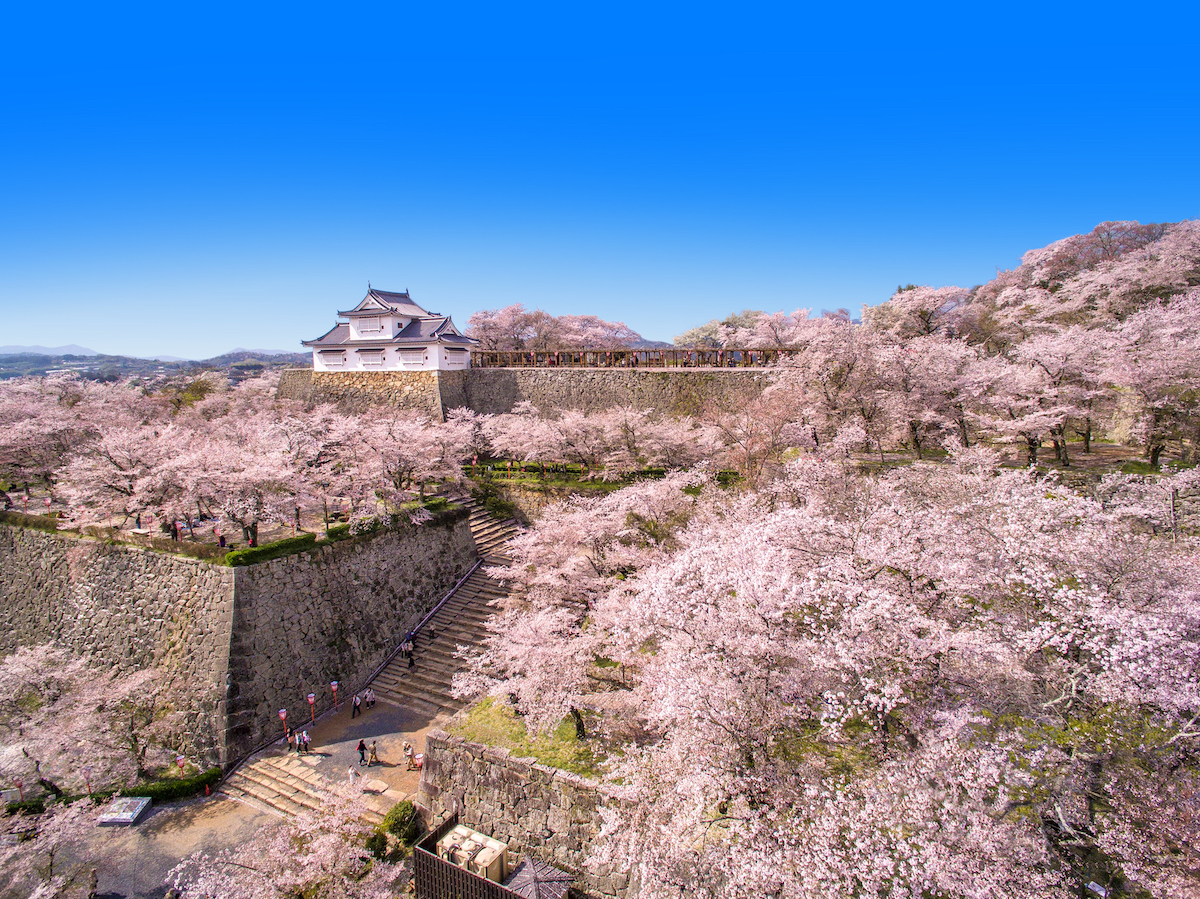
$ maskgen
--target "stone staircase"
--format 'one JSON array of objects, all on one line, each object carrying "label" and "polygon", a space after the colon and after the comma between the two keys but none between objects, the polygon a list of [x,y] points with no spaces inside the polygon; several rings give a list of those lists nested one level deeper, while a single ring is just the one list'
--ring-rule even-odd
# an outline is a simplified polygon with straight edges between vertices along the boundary
[{"label": "stone staircase", "polygon": [[515,520],[499,521],[491,517],[485,509],[468,496],[455,498],[452,501],[468,510],[470,514],[469,522],[479,554],[486,564],[507,564],[510,560],[504,551],[505,544],[514,536],[521,532],[520,526]]},{"label": "stone staircase", "polygon": [[[314,768],[318,757],[287,754],[269,754],[248,760],[234,771],[219,787],[217,791],[265,811],[291,818],[306,810],[318,810],[329,807],[323,796],[332,786]],[[406,797],[402,793],[391,789],[379,794],[364,793],[363,797],[367,810],[365,818],[371,825],[378,825],[392,806]]]},{"label": "stone staircase", "polygon": [[426,625],[414,641],[413,667],[408,667],[408,660],[398,655],[370,684],[380,699],[429,711],[444,709],[456,712],[463,704],[450,693],[452,676],[463,668],[463,660],[455,656],[460,647],[476,647],[491,633],[487,623],[495,611],[487,606],[490,601],[504,596],[504,590],[480,568],[474,572]]},{"label": "stone staircase", "polygon": [[[504,587],[488,576],[482,567],[475,570],[429,621],[415,639],[413,665],[410,669],[407,659],[397,656],[370,684],[380,699],[430,712],[459,710],[464,704],[450,694],[452,677],[463,668],[463,660],[456,655],[460,647],[476,648],[491,632],[488,623],[495,612],[490,603],[507,595]],[[468,509],[470,526],[481,558],[485,564],[503,564],[509,561],[503,550],[508,540],[521,530],[513,521],[498,522],[469,497],[457,497],[452,500]]]},{"label": "stone staircase", "polygon": [[[488,604],[507,595],[503,586],[486,574],[481,565],[464,581],[423,628],[414,641],[414,667],[408,668],[408,660],[399,655],[369,683],[379,699],[432,715],[459,710],[465,704],[451,696],[451,679],[463,666],[463,660],[455,656],[460,646],[475,647],[490,633],[488,624],[495,611]],[[322,794],[330,785],[315,768],[319,756],[297,756],[274,749],[247,760],[219,785],[219,792],[271,813],[293,816],[307,809],[316,809],[322,806]],[[503,545],[521,529],[514,521],[498,522],[469,497],[455,497],[453,501],[469,509],[469,522],[483,566],[508,563]],[[377,824],[393,805],[406,796],[389,789],[382,794],[364,794],[370,823]]]}]

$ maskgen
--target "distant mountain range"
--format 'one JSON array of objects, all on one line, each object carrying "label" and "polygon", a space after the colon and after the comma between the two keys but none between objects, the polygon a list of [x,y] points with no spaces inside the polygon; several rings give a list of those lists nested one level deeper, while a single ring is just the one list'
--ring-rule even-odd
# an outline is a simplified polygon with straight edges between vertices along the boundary
[{"label": "distant mountain range", "polygon": [[97,356],[101,354],[91,349],[72,344],[58,347],[46,347],[38,345],[32,346],[22,346],[14,345],[0,346],[0,355],[14,355],[25,354],[55,356],[71,355],[82,356]]},{"label": "distant mountain range", "polygon": [[[10,345],[0,346],[0,355],[39,355],[55,357],[71,355],[78,356],[100,356],[105,354],[82,346],[72,344],[57,347]],[[273,349],[247,349],[238,347],[217,358],[239,354],[259,357],[263,356],[296,355],[292,351]],[[144,358],[152,361],[169,362],[200,361],[171,355],[157,355],[148,357],[127,357],[131,358]]]},{"label": "distant mountain range", "polygon": [[172,356],[161,356],[150,358],[100,354],[93,350],[75,345],[51,348],[39,346],[9,346],[0,347],[0,379],[56,373],[73,372],[83,377],[110,381],[131,377],[152,378],[195,375],[205,371],[224,371],[232,381],[252,377],[269,369],[311,366],[311,352],[293,353],[276,350],[254,350],[238,349],[207,360],[188,360]]}]

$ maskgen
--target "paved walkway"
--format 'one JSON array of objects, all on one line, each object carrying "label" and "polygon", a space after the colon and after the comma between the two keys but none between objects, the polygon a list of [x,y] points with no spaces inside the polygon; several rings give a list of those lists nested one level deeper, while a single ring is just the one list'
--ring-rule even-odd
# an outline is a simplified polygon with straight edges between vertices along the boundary
[{"label": "paved walkway", "polygon": [[[299,756],[282,741],[246,760],[211,798],[155,807],[139,825],[129,828],[98,828],[89,844],[98,859],[100,899],[160,899],[166,893],[165,876],[179,860],[196,851],[214,852],[246,841],[259,827],[309,808],[320,808],[320,794],[331,786],[348,780],[352,770],[387,787],[380,794],[365,794],[373,820],[379,820],[394,803],[416,795],[420,772],[406,768],[402,747],[406,740],[423,753],[428,730],[446,725],[459,706],[422,679],[414,679],[389,700],[381,696],[374,707],[353,718],[350,703],[308,727],[312,752]],[[431,631],[417,640],[417,671],[434,670],[447,686],[456,666],[451,645],[471,642],[458,630],[469,624],[482,628],[490,601],[498,597],[500,588],[471,583],[449,604],[431,624]],[[481,557],[490,562],[502,561],[504,544],[515,530],[515,524],[495,522],[469,498],[463,498]],[[359,766],[358,741],[376,742],[379,765]],[[408,681],[407,665],[399,678]]]}]

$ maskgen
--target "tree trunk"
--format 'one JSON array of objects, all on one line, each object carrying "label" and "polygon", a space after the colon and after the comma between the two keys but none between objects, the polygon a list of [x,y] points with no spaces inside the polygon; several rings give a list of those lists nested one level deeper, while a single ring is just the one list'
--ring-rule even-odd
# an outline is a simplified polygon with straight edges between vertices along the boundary
[{"label": "tree trunk", "polygon": [[1040,447],[1040,438],[1031,436],[1026,436],[1027,460],[1027,465],[1036,465],[1038,460],[1038,451]]},{"label": "tree trunk", "polygon": [[1082,433],[1083,443],[1083,450],[1084,454],[1091,454],[1092,428],[1092,420],[1089,415],[1085,420],[1085,426]]},{"label": "tree trunk", "polygon": [[1070,467],[1070,461],[1068,452],[1065,425],[1052,433],[1052,441],[1054,448],[1056,460],[1060,462],[1064,467]]},{"label": "tree trunk", "polygon": [[1147,451],[1149,463],[1153,468],[1158,468],[1161,454],[1165,447],[1165,445],[1163,441],[1157,439],[1150,444]]},{"label": "tree trunk", "polygon": [[922,445],[919,427],[915,421],[909,421],[910,438],[916,459],[921,461],[922,457]]}]

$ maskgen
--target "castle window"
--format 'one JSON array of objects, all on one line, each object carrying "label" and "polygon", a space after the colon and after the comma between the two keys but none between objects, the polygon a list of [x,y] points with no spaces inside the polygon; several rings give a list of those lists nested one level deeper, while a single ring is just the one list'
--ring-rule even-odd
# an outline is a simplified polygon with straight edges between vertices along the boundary
[{"label": "castle window", "polygon": [[378,332],[382,330],[380,318],[376,317],[367,317],[359,319],[357,328],[360,333],[365,333]]},{"label": "castle window", "polygon": [[382,366],[383,362],[383,350],[359,350],[358,354],[363,365],[366,366]]},{"label": "castle window", "polygon": [[322,363],[328,367],[344,365],[345,360],[345,355],[343,351],[320,351],[319,355]]},{"label": "castle window", "polygon": [[424,360],[423,355],[423,351],[400,351],[400,361],[405,364],[422,364]]}]

